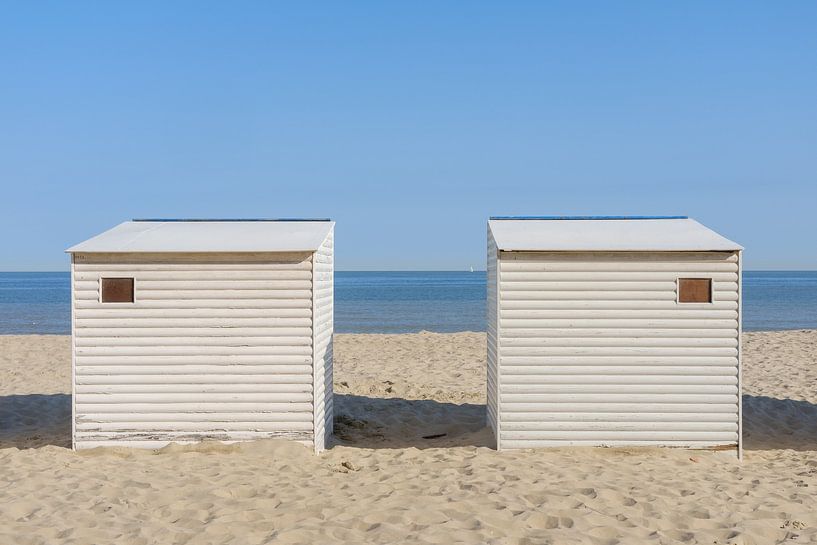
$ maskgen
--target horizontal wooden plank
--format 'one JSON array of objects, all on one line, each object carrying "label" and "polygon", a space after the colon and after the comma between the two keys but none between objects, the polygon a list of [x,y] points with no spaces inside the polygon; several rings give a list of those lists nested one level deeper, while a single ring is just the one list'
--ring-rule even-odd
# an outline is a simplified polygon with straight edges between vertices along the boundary
[{"label": "horizontal wooden plank", "polygon": [[76,422],[76,432],[195,432],[210,433],[215,431],[234,432],[238,431],[253,432],[300,431],[312,432],[313,426],[311,421],[307,422],[243,421],[215,421],[210,420],[197,422],[176,421],[142,422],[108,422],[104,423],[96,422]]},{"label": "horizontal wooden plank", "polygon": [[[738,396],[737,380],[730,384],[707,382],[692,383],[682,382],[636,382],[632,379],[628,382],[604,382],[600,381],[575,383],[569,383],[552,381],[544,383],[508,384],[503,380],[500,385],[500,399],[506,403],[535,401],[537,400],[548,401],[546,394],[557,394],[561,396],[567,396],[573,394],[580,396],[598,394],[595,399],[600,402],[619,400],[618,395],[662,395],[687,394],[708,396],[713,395]],[[569,397],[563,397],[569,401]]]},{"label": "horizontal wooden plank", "polygon": [[737,368],[731,368],[732,373],[727,375],[678,375],[658,374],[654,375],[642,374],[545,374],[524,374],[508,375],[505,369],[502,370],[502,388],[504,392],[522,392],[543,385],[569,385],[576,388],[586,385],[704,385],[708,386],[719,385],[737,386]]},{"label": "horizontal wooden plank", "polygon": [[121,399],[111,400],[106,402],[98,401],[89,402],[78,398],[75,403],[76,414],[117,413],[129,414],[134,413],[153,413],[206,412],[210,413],[227,412],[253,412],[257,411],[289,413],[304,412],[311,414],[312,408],[312,402],[279,402],[272,400],[259,401],[254,399],[247,399],[243,396],[238,396],[239,400],[230,402],[213,400],[209,401],[197,401],[177,400],[170,402],[141,401],[127,402]]},{"label": "horizontal wooden plank", "polygon": [[296,365],[311,364],[313,356],[309,355],[220,355],[216,356],[208,355],[186,355],[164,356],[156,355],[96,356],[76,355],[76,366],[107,365],[119,365],[132,364],[136,365],[161,364],[167,365],[190,364],[259,364],[273,365],[277,364]]},{"label": "horizontal wooden plank", "polygon": [[117,441],[107,446],[132,447],[149,440],[155,442],[162,441],[183,443],[190,441],[197,442],[202,440],[221,441],[246,441],[275,438],[281,439],[311,441],[313,435],[311,431],[285,430],[251,431],[252,430],[230,431],[208,430],[210,431],[164,431],[160,432],[142,431],[76,431],[75,436],[78,445],[82,443],[91,443],[97,441]]},{"label": "horizontal wooden plank", "polygon": [[[674,287],[671,291],[666,289],[650,291],[642,290],[638,291],[632,290],[590,291],[581,289],[573,290],[542,289],[535,291],[520,290],[518,291],[508,290],[501,293],[502,302],[513,300],[538,301],[564,300],[575,301],[589,301],[593,302],[611,300],[625,300],[629,302],[655,300],[675,302],[677,298]],[[722,291],[713,294],[713,301],[738,301],[738,291]]]},{"label": "horizontal wooden plank", "polygon": [[578,366],[589,365],[593,366],[600,365],[662,366],[699,365],[726,366],[737,366],[737,357],[705,356],[642,356],[638,355],[622,356],[603,356],[599,355],[569,356],[508,356],[502,355],[502,366],[544,366],[571,365]]},{"label": "horizontal wooden plank", "polygon": [[155,317],[157,318],[119,318],[115,319],[103,318],[75,318],[75,328],[97,328],[101,327],[114,328],[141,328],[200,327],[304,327],[311,328],[311,318],[277,318],[271,317],[259,318],[169,318]]},{"label": "horizontal wooden plank", "polygon": [[566,291],[576,291],[588,293],[588,298],[592,297],[591,293],[602,291],[625,292],[629,291],[640,292],[658,291],[663,292],[673,292],[676,287],[675,281],[634,282],[594,281],[560,281],[506,282],[502,275],[500,285],[500,295],[503,299],[508,293],[515,292]]},{"label": "horizontal wooden plank", "polygon": [[585,365],[579,366],[570,364],[566,365],[518,366],[503,365],[502,370],[503,382],[512,383],[520,381],[537,380],[537,376],[542,378],[538,380],[563,375],[582,377],[586,380],[588,376],[617,376],[622,377],[636,375],[654,376],[659,375],[667,375],[675,377],[689,376],[702,377],[720,376],[725,377],[732,377],[737,375],[737,362],[732,366],[717,366],[706,363],[699,365],[666,365],[662,366],[640,365]]},{"label": "horizontal wooden plank", "polygon": [[503,277],[510,273],[527,272],[610,272],[659,272],[709,274],[715,272],[736,273],[738,269],[737,261],[733,259],[729,260],[717,260],[704,262],[688,261],[684,262],[678,261],[628,261],[624,260],[590,261],[572,260],[555,258],[551,260],[526,261],[522,260],[502,260],[500,267]]},{"label": "horizontal wooden plank", "polygon": [[260,402],[272,404],[277,403],[284,403],[293,404],[293,411],[298,402],[310,402],[310,411],[312,398],[311,393],[244,393],[240,392],[230,393],[177,393],[146,393],[92,394],[79,394],[75,395],[77,406],[84,405],[117,403],[122,404],[147,404],[154,403],[158,404],[193,403],[239,403]]},{"label": "horizontal wooden plank", "polygon": [[211,281],[215,280],[224,281],[271,281],[292,280],[311,281],[313,272],[307,268],[231,270],[135,270],[131,268],[121,268],[117,270],[75,271],[74,278],[75,282],[96,282],[101,278],[108,276],[122,276],[126,274],[138,281],[179,281],[183,282],[198,281]]},{"label": "horizontal wooden plank", "polygon": [[146,319],[189,318],[198,318],[219,319],[246,318],[278,319],[287,318],[312,318],[312,311],[308,308],[284,308],[246,309],[224,308],[215,309],[207,308],[198,308],[176,309],[169,308],[159,309],[148,309],[130,306],[123,306],[116,308],[109,308],[105,305],[100,304],[100,307],[89,309],[75,309],[75,319],[113,319],[117,320],[142,318]]},{"label": "horizontal wooden plank", "polygon": [[189,345],[185,346],[166,346],[162,344],[151,346],[77,346],[75,355],[85,357],[96,356],[100,357],[117,356],[115,357],[130,356],[230,356],[250,355],[269,356],[293,355],[312,356],[312,346],[298,345],[294,346],[273,344],[254,346],[220,346],[216,345],[204,346]]},{"label": "horizontal wooden plank", "polygon": [[737,357],[738,351],[736,347],[691,346],[683,347],[645,346],[515,346],[503,345],[502,350],[503,362],[508,357],[520,357],[529,356],[533,357],[550,356],[650,356],[660,357],[669,356],[685,357],[724,356],[728,357],[732,356]]},{"label": "horizontal wooden plank", "polygon": [[545,331],[535,328],[510,328],[502,331],[502,340],[503,344],[511,339],[531,338],[535,339],[550,338],[622,338],[668,338],[672,339],[703,338],[716,338],[737,339],[737,327],[716,328],[712,327],[699,328],[643,327],[623,327],[619,324],[614,326],[577,328],[570,327],[562,328],[549,328]]},{"label": "horizontal wooden plank", "polygon": [[184,412],[177,412],[160,413],[150,412],[131,413],[113,412],[109,413],[95,412],[78,415],[77,422],[98,423],[139,423],[176,422],[273,422],[277,423],[294,422],[312,422],[312,415],[308,412],[283,412],[265,411],[243,412]]},{"label": "horizontal wooden plank", "polygon": [[307,336],[281,337],[233,336],[223,337],[204,337],[200,336],[164,337],[159,336],[149,337],[96,337],[78,336],[75,340],[75,344],[78,348],[87,347],[151,347],[158,346],[165,347],[206,346],[229,347],[252,346],[311,346],[311,339]]},{"label": "horizontal wooden plank", "polygon": [[176,310],[187,309],[213,310],[230,309],[270,310],[281,309],[312,309],[312,304],[310,298],[294,299],[209,299],[205,300],[185,299],[137,300],[132,303],[109,303],[103,304],[96,300],[76,300],[75,309],[107,309],[111,310],[120,309],[148,310],[153,309],[172,309]]},{"label": "horizontal wooden plank", "polygon": [[[689,307],[680,306],[674,298],[668,298],[664,300],[579,300],[503,300],[501,304],[501,310],[505,311],[532,310],[555,310],[559,309],[582,310],[611,310],[615,311],[624,310],[683,310]],[[736,300],[730,301],[715,301],[706,305],[706,310],[738,310],[738,304]],[[692,307],[697,311],[702,307]]]},{"label": "horizontal wooden plank", "polygon": [[503,269],[501,275],[503,290],[507,283],[519,282],[524,283],[581,282],[668,282],[675,283],[680,275],[687,276],[694,275],[708,278],[717,282],[731,282],[736,283],[738,279],[737,271],[722,272],[681,271],[675,270],[653,271],[640,270],[636,271],[603,271],[589,270],[557,271],[545,269],[547,270],[529,271],[517,271]]},{"label": "horizontal wooden plank", "polygon": [[515,403],[502,408],[503,420],[506,414],[526,413],[539,414],[545,413],[562,414],[599,413],[724,413],[737,416],[738,408],[736,395],[730,401],[714,403],[707,401],[682,401],[662,400],[655,402],[628,399],[620,400],[601,400],[595,395],[591,401],[572,401],[554,400],[553,402]]},{"label": "horizontal wooden plank", "polygon": [[713,440],[698,441],[682,440],[675,441],[665,440],[606,440],[602,441],[594,440],[513,440],[502,439],[500,448],[504,450],[546,448],[581,447],[595,446],[600,447],[670,447],[690,449],[712,449],[721,450],[728,447],[736,447],[736,440],[728,442]]},{"label": "horizontal wooden plank", "polygon": [[714,441],[726,443],[737,441],[737,433],[728,431],[705,431],[701,430],[691,431],[628,430],[624,431],[611,430],[599,431],[576,431],[572,430],[556,431],[505,431],[504,426],[500,433],[502,440],[549,440],[570,441],[587,440],[602,443],[609,441],[648,441],[652,442],[667,441]]},{"label": "horizontal wooden plank", "polygon": [[732,348],[737,347],[737,332],[734,332],[735,336],[730,338],[710,337],[574,337],[557,336],[553,337],[511,337],[503,338],[503,346],[507,348],[516,347],[626,347],[634,348],[641,347],[671,347],[682,348],[711,347]]},{"label": "horizontal wooden plank", "polygon": [[[166,446],[172,443],[175,444],[185,445],[194,444],[200,442],[202,438],[186,439],[175,438],[166,440],[149,440],[128,438],[108,439],[95,439],[80,437],[75,440],[74,446],[78,450],[82,450],[94,448],[103,448],[118,447],[148,449],[158,449]],[[300,443],[309,448],[313,448],[313,443],[311,434],[297,437],[286,436],[286,438],[295,442]],[[235,438],[231,440],[218,440],[222,443],[227,444],[239,442],[243,440],[253,440],[267,438],[274,438],[279,436],[267,434],[266,436],[245,438]],[[307,432],[297,432],[304,435]],[[212,439],[212,437],[206,437],[207,440]]]},{"label": "horizontal wooden plank", "polygon": [[[283,399],[290,400],[288,396],[281,396],[277,394],[293,394],[312,393],[313,384],[307,384],[279,383],[267,381],[258,383],[234,382],[195,383],[191,384],[174,383],[160,384],[154,383],[144,384],[140,383],[126,384],[119,383],[113,384],[86,384],[80,383],[75,385],[75,395],[96,394],[110,394],[114,396],[121,394],[165,394],[169,395],[182,394],[205,394],[209,396],[213,394],[270,394],[270,399]],[[292,397],[292,401],[301,401],[305,398],[299,395]]]},{"label": "horizontal wooden plank", "polygon": [[[517,410],[510,404],[553,403],[561,402],[568,403],[596,403],[600,405],[606,403],[693,403],[699,404],[704,403],[720,404],[737,403],[736,393],[671,393],[671,389],[667,389],[663,392],[643,393],[619,392],[621,393],[605,392],[601,398],[598,392],[589,387],[582,392],[568,393],[563,390],[549,393],[511,394],[500,394],[500,401],[503,405],[502,410]],[[553,390],[559,390],[561,386]]]},{"label": "horizontal wooden plank", "polygon": [[[311,290],[287,289],[252,290],[219,289],[215,290],[180,289],[174,290],[156,290],[142,289],[136,285],[135,304],[151,300],[194,300],[202,302],[211,300],[260,299],[284,299],[295,300],[312,299]],[[75,290],[74,297],[78,300],[98,300],[99,296],[98,290],[89,290]]]},{"label": "horizontal wooden plank", "polygon": [[691,307],[680,307],[673,309],[601,309],[589,310],[564,308],[560,309],[526,309],[500,310],[501,323],[505,324],[504,320],[513,319],[545,320],[552,319],[657,319],[724,319],[737,320],[738,314],[736,310],[719,310],[708,308],[703,309],[695,305]]},{"label": "horizontal wooden plank", "polygon": [[[729,319],[680,318],[664,319],[639,319],[617,318],[588,318],[566,319],[514,319],[500,318],[500,326],[504,335],[511,328],[527,329],[574,328],[635,328],[648,329],[653,328],[658,329],[671,328],[683,329],[687,328],[702,329],[712,328],[737,330],[737,320]],[[547,332],[542,330],[541,335],[546,336]]]},{"label": "horizontal wooden plank", "polygon": [[[300,280],[184,280],[177,279],[175,280],[141,280],[135,281],[135,288],[140,296],[144,293],[165,291],[172,292],[180,291],[203,292],[219,290],[265,292],[283,290],[312,290],[312,279]],[[94,290],[98,288],[98,281],[74,281],[75,290]]]},{"label": "horizontal wooden plank", "polygon": [[161,385],[162,387],[176,384],[187,385],[243,384],[312,385],[312,377],[306,365],[307,372],[299,374],[238,373],[225,373],[221,370],[213,371],[206,373],[165,373],[164,369],[151,368],[153,374],[134,374],[127,366],[116,368],[122,371],[114,374],[92,374],[88,375],[81,373],[87,368],[83,367],[77,370],[76,385],[140,385],[144,386]]},{"label": "horizontal wooden plank", "polygon": [[177,338],[184,337],[221,337],[225,338],[234,337],[307,337],[311,341],[312,327],[290,327],[269,325],[263,326],[250,326],[233,327],[229,326],[209,327],[165,327],[161,328],[151,327],[110,327],[104,326],[79,329],[75,331],[76,338],[91,338],[114,337],[144,338],[171,337]]},{"label": "horizontal wooden plank", "polygon": [[104,364],[90,365],[84,365],[80,364],[76,366],[76,374],[78,378],[100,375],[105,376],[164,376],[170,381],[174,375],[185,375],[196,374],[204,377],[221,375],[230,376],[244,374],[250,375],[295,376],[309,376],[311,381],[312,365],[259,364],[261,365],[245,364],[169,364],[160,362],[152,365],[147,365],[130,363],[117,365]]},{"label": "horizontal wooden plank", "polygon": [[655,431],[659,435],[671,432],[725,432],[729,434],[737,432],[738,426],[736,421],[642,421],[572,421],[510,422],[503,419],[502,432],[531,432],[529,438],[534,438],[545,432],[576,432],[580,434],[584,432],[598,432],[602,435],[612,431],[616,433],[633,432],[644,434]]},{"label": "horizontal wooden plank", "polygon": [[736,414],[734,405],[731,412],[711,412],[707,406],[700,406],[701,412],[694,412],[694,406],[687,407],[688,412],[531,412],[515,412],[503,411],[503,423],[509,424],[513,423],[519,425],[523,424],[536,426],[540,423],[561,422],[658,422],[662,423],[673,422],[724,422],[732,424],[736,424]]}]

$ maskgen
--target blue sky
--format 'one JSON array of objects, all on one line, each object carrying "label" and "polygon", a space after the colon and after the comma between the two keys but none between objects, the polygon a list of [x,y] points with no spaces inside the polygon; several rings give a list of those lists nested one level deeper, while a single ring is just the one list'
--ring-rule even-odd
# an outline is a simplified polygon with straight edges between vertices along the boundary
[{"label": "blue sky", "polygon": [[329,216],[336,220],[338,269],[484,269],[485,220],[491,214],[687,214],[746,246],[747,269],[817,269],[817,3],[702,2],[668,3],[543,2],[281,3],[66,3],[5,5],[0,27],[0,270],[66,270],[64,248],[131,217],[228,217]]}]

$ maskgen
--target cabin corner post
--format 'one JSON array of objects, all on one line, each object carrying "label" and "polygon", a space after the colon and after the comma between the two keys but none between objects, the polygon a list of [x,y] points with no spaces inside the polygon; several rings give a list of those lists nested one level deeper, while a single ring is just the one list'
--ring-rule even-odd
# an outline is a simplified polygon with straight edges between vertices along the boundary
[{"label": "cabin corner post", "polygon": [[320,425],[318,411],[318,393],[319,377],[317,361],[317,335],[316,318],[318,309],[316,300],[317,286],[316,278],[317,274],[316,266],[318,251],[311,253],[311,326],[312,348],[312,377],[313,381],[312,388],[312,415],[313,423],[312,427],[313,449],[316,455],[321,453],[322,447],[318,441]]},{"label": "cabin corner post", "polygon": [[501,288],[501,258],[502,254],[498,247],[494,247],[494,252],[496,265],[495,282],[495,307],[493,311],[495,314],[495,333],[496,337],[495,344],[496,393],[495,391],[496,421],[496,451],[502,451],[501,428],[502,402],[501,404],[502,381],[501,379],[502,373],[502,362],[501,349],[502,343],[501,310],[501,299],[502,295]]},{"label": "cabin corner post", "polygon": [[74,254],[70,253],[70,288],[71,336],[71,446],[72,450],[76,450],[76,360],[76,354],[75,309],[76,304],[75,291],[75,278]]},{"label": "cabin corner post", "polygon": [[491,276],[490,274],[492,257],[491,252],[491,236],[489,225],[486,229],[486,312],[486,367],[485,371],[486,375],[486,401],[485,424],[492,429],[493,423],[490,409],[491,401],[491,390],[490,386],[491,372],[491,356],[490,352],[491,344],[490,336],[491,332],[491,314],[492,310],[491,303],[491,284],[490,286]]},{"label": "cabin corner post", "polygon": [[325,439],[324,448],[331,443],[332,437],[334,433],[334,335],[334,317],[335,271],[334,258],[335,254],[334,235],[335,226],[332,226],[328,235],[331,239],[329,276],[330,298],[330,312],[329,316],[330,324],[330,332],[328,350],[329,354],[325,369],[329,372],[328,382],[325,376],[324,381],[329,383],[324,386],[328,389],[325,395]]},{"label": "cabin corner post", "polygon": [[743,436],[743,401],[742,397],[743,393],[742,383],[743,367],[743,348],[742,344],[743,318],[743,250],[737,250],[738,269],[737,328],[737,374],[738,390],[737,394],[738,408],[738,433],[737,456],[739,461],[743,461],[743,449],[744,445]]},{"label": "cabin corner post", "polygon": [[311,258],[312,284],[311,320],[312,330],[313,424],[313,437],[314,450],[317,455],[325,450],[328,444],[333,430],[332,421],[333,399],[332,385],[333,369],[332,370],[334,323],[334,229],[332,226],[323,241],[313,253]]},{"label": "cabin corner post", "polygon": [[499,255],[494,237],[489,224],[487,229],[486,268],[486,356],[486,425],[490,428],[495,440],[497,450],[499,450],[498,420],[500,411],[499,394],[499,358],[498,354],[499,332],[498,324],[499,316],[499,285],[498,281]]}]

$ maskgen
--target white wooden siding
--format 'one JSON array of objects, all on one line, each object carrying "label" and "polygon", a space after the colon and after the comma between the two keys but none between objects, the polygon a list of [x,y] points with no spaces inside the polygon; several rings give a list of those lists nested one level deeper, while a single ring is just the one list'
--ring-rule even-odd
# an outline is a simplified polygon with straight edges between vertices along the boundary
[{"label": "white wooden siding", "polygon": [[313,284],[314,298],[313,302],[314,330],[314,415],[315,449],[318,453],[327,447],[333,431],[333,303],[334,297],[333,228],[314,255],[313,272]]},{"label": "white wooden siding", "polygon": [[[311,253],[253,254],[74,254],[73,273],[74,353],[74,443],[76,448],[120,445],[154,447],[173,441],[182,442],[210,439],[230,441],[284,436],[313,446],[313,363],[312,311],[313,262]],[[100,303],[100,277],[134,277],[135,303]]]},{"label": "white wooden siding", "polygon": [[487,381],[487,421],[496,439],[498,436],[497,407],[498,395],[498,380],[497,365],[498,353],[497,330],[498,308],[497,288],[498,284],[497,267],[497,248],[492,234],[489,227],[488,234],[487,261]]},{"label": "white wooden siding", "polygon": [[[499,373],[499,448],[520,448],[571,445],[656,445],[697,447],[737,446],[739,442],[739,256],[737,252],[580,253],[550,252],[500,252],[498,342],[501,346]],[[676,285],[679,277],[712,278],[713,303],[678,304]],[[489,347],[489,380],[491,384],[491,351]]]}]

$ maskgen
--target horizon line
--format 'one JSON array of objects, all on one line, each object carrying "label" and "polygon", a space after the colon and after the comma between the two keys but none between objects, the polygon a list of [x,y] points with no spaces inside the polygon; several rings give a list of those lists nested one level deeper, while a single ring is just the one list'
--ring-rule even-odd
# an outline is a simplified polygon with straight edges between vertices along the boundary
[{"label": "horizon line", "polygon": [[[467,269],[337,269],[333,272],[370,272],[374,273],[397,272],[422,272],[426,273],[433,272],[456,272],[469,273],[486,272],[486,269],[474,269],[472,272]],[[813,272],[817,273],[817,269],[803,268],[782,269],[778,268],[754,268],[745,270],[742,272]],[[0,270],[0,274],[13,273],[63,273],[70,274],[70,269],[60,270],[48,269],[34,270],[28,269],[26,270]]]}]

